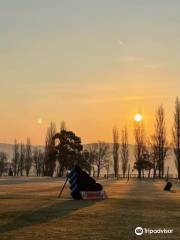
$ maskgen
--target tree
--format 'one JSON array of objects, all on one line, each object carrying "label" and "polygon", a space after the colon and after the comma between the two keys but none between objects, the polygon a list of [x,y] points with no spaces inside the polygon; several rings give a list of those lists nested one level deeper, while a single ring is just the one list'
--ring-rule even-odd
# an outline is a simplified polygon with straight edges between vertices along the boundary
[{"label": "tree", "polygon": [[64,170],[66,170],[70,169],[76,164],[77,164],[82,167],[83,162],[82,153],[83,147],[81,143],[81,139],[72,132],[73,131],[61,130],[61,132],[54,135],[53,140],[56,141],[58,140],[58,143],[55,148],[56,148],[56,156],[58,160],[59,164],[59,171],[58,176],[62,176],[64,174]]},{"label": "tree", "polygon": [[100,172],[102,168],[104,168],[110,153],[109,150],[109,145],[107,143],[99,141],[98,143],[94,144],[94,151],[95,155],[94,164],[96,165],[97,169],[97,177],[101,176],[100,175]]},{"label": "tree", "polygon": [[35,168],[36,174],[36,176],[40,176],[43,175],[44,159],[44,154],[41,149],[40,149],[37,147],[36,146],[33,152],[33,160]]},{"label": "tree", "polygon": [[177,96],[175,103],[174,121],[172,132],[173,142],[173,146],[175,157],[175,161],[178,174],[178,179],[180,179],[180,101]]},{"label": "tree", "polygon": [[21,143],[20,148],[19,158],[18,167],[18,176],[20,173],[20,176],[23,176],[24,165],[25,163],[26,151],[25,147],[23,143]]},{"label": "tree", "polygon": [[18,174],[18,170],[19,156],[19,143],[18,145],[16,138],[14,141],[13,151],[13,155],[12,164],[14,176],[17,176]]},{"label": "tree", "polygon": [[[108,178],[111,165],[111,163],[110,158],[108,153],[107,156],[104,160],[104,164],[103,164],[106,171],[106,178]],[[117,176],[118,176],[118,175],[117,174]]]},{"label": "tree", "polygon": [[123,176],[124,178],[127,170],[129,158],[129,154],[128,139],[128,134],[127,129],[126,127],[122,129],[121,134],[121,149],[120,147],[121,158],[122,168]]},{"label": "tree", "polygon": [[82,169],[86,170],[89,174],[90,176],[91,174],[92,161],[92,157],[90,152],[86,149],[82,151],[82,156],[81,154],[82,161],[81,159],[81,164],[80,164]]},{"label": "tree", "polygon": [[135,159],[135,168],[137,169],[138,173],[138,178],[142,179],[141,178],[141,174],[143,169],[143,156],[146,151],[145,138],[145,133],[143,125],[141,122],[136,122],[134,128],[135,145],[135,153],[134,151]]},{"label": "tree", "polygon": [[152,137],[152,144],[151,142],[153,152],[154,160],[154,175],[156,175],[156,169],[158,169],[159,174],[159,178],[163,178],[164,176],[164,163],[167,156],[167,150],[168,152],[167,143],[166,131],[165,120],[165,114],[164,109],[162,105],[160,105],[157,110],[156,112],[155,121],[154,133]]},{"label": "tree", "polygon": [[148,177],[150,177],[150,173],[152,168],[153,168],[153,164],[151,160],[151,156],[147,149],[147,147],[145,151],[144,149],[144,152],[141,157],[140,161],[136,162],[135,163],[134,168],[137,169],[141,169],[141,172],[143,172],[143,179],[144,177],[144,172],[145,170],[148,171]]},{"label": "tree", "polygon": [[56,133],[56,127],[55,123],[51,122],[50,125],[47,130],[45,142],[45,153],[44,170],[44,175],[47,176],[53,176],[56,165],[56,156],[55,143],[55,139],[53,139],[53,138]]},{"label": "tree", "polygon": [[114,127],[113,130],[113,152],[114,168],[114,173],[116,179],[118,177],[119,169],[119,135],[118,131],[116,127]]},{"label": "tree", "polygon": [[5,171],[7,167],[7,154],[3,152],[0,152],[0,176],[2,176],[2,175]]},{"label": "tree", "polygon": [[32,150],[30,138],[27,138],[27,142],[25,152],[25,160],[24,167],[26,172],[26,176],[29,176],[29,173],[32,166]]},{"label": "tree", "polygon": [[66,126],[66,122],[64,121],[61,122],[60,131],[67,130]]},{"label": "tree", "polygon": [[[88,172],[90,176],[92,174],[94,176],[95,176],[95,172],[94,165],[96,161],[97,151],[95,144],[90,144],[87,148],[88,153],[89,157],[89,167]],[[92,173],[93,171],[93,174]]]}]

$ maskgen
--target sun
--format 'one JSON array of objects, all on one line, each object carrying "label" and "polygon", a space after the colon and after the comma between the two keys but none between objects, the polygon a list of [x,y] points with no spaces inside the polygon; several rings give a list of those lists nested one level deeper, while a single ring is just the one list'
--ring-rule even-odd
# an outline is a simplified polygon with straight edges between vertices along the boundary
[{"label": "sun", "polygon": [[134,120],[137,122],[141,122],[143,117],[142,118],[142,114],[138,113],[134,115]]},{"label": "sun", "polygon": [[42,118],[38,118],[37,121],[37,122],[40,126],[42,123]]}]

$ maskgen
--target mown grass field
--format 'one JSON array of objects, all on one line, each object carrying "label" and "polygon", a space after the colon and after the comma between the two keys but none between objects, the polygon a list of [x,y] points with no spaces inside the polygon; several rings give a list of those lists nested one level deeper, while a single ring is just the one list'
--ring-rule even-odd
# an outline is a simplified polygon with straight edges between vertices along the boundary
[{"label": "mown grass field", "polygon": [[[147,239],[165,239],[167,240],[180,239],[180,183],[176,182],[174,186],[176,193],[162,192],[165,182],[140,181],[132,180],[128,182],[121,180],[105,180],[101,181],[109,197],[106,201],[75,201],[70,199],[68,186],[64,191],[62,199],[57,199],[58,192],[64,180],[47,178],[0,178],[0,240],[25,240],[29,239],[38,240],[53,240],[51,239],[70,240],[82,239],[95,240],[115,239],[122,240]],[[149,228],[174,228],[174,234],[149,235],[136,236],[133,230],[139,226]]]}]

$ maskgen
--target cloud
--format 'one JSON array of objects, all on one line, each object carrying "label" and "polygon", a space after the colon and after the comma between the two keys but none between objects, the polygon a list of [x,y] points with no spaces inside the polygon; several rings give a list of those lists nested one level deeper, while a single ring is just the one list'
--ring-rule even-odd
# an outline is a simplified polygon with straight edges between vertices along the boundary
[{"label": "cloud", "polygon": [[123,46],[124,44],[124,42],[120,40],[118,40],[117,43],[119,46]]},{"label": "cloud", "polygon": [[126,55],[128,56],[123,56],[122,59],[124,62],[131,62],[140,61],[144,61],[144,58],[142,56],[138,56]]},{"label": "cloud", "polygon": [[160,95],[156,95],[148,96],[138,95],[140,96],[133,96],[115,97],[111,96],[97,97],[92,96],[86,97],[81,97],[70,99],[66,101],[66,104],[80,104],[84,105],[89,104],[102,104],[107,103],[122,102],[126,102],[143,101],[149,99],[158,99],[167,98],[167,96]]}]

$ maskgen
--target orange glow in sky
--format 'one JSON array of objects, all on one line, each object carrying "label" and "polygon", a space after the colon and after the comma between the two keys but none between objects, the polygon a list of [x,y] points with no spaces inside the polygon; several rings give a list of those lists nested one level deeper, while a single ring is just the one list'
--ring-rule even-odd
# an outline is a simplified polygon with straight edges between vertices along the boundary
[{"label": "orange glow in sky", "polygon": [[25,141],[28,135],[31,139],[33,144],[44,144],[46,130],[51,121],[55,122],[59,131],[61,120],[65,121],[68,129],[73,131],[82,138],[83,143],[90,143],[99,140],[112,142],[112,129],[115,124],[120,129],[127,125],[130,143],[134,143],[133,128],[134,116],[141,108],[143,117],[143,124],[149,136],[154,130],[154,116],[156,109],[161,103],[165,106],[167,131],[170,140],[173,118],[175,97],[179,95],[180,83],[180,50],[177,29],[180,29],[180,8],[179,1],[174,1],[173,7],[170,1],[165,4],[163,0],[155,1],[95,1],[54,1],[36,1],[23,1],[13,0],[10,6],[7,0],[0,3],[1,28],[0,55],[0,142],[12,143],[16,137],[18,141]]}]

